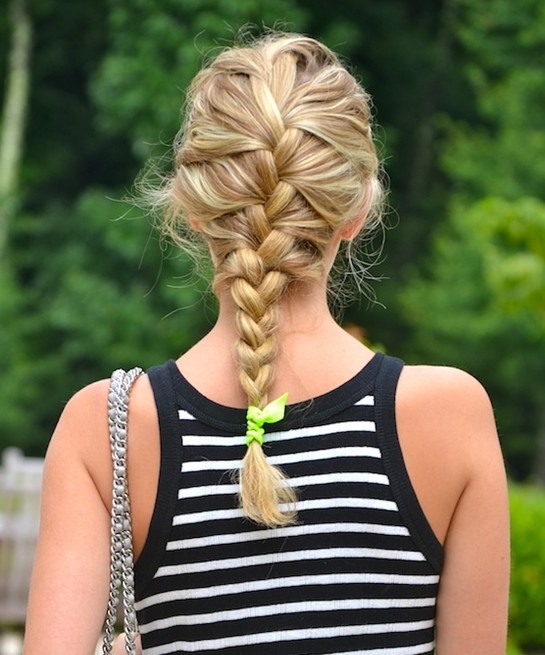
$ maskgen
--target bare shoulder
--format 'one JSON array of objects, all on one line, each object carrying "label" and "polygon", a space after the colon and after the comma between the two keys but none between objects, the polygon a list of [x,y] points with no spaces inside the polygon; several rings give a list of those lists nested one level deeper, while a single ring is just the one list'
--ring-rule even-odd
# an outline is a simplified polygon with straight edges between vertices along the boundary
[{"label": "bare shoulder", "polygon": [[[85,386],[74,394],[67,403],[62,413],[54,433],[52,441],[59,440],[65,441],[76,447],[81,447],[87,444],[89,440],[94,444],[104,435],[108,435],[108,399],[110,379],[102,379]],[[135,382],[131,392],[130,405],[130,420],[136,423],[143,421],[156,421],[155,407],[153,397],[147,376],[143,376]]]},{"label": "bare shoulder", "polygon": [[427,426],[426,432],[436,434],[438,439],[442,434],[448,441],[453,436],[466,443],[476,437],[482,440],[490,439],[497,440],[497,435],[492,405],[486,390],[478,380],[467,372],[456,368],[440,366],[406,366],[403,370],[399,383],[397,403],[399,414],[408,414],[411,420]]},{"label": "bare shoulder", "polygon": [[107,409],[107,400],[109,384],[109,380],[100,380],[81,389],[68,400],[60,417],[49,445],[46,460],[64,459],[66,455],[74,458],[75,454],[81,455],[93,444],[100,443],[108,432]]},{"label": "bare shoulder", "polygon": [[[104,379],[92,383],[79,390],[67,403],[62,413],[50,443],[47,458],[53,466],[76,466],[80,463],[88,471],[106,505],[109,501],[111,482],[111,462],[108,419],[108,398],[110,379]],[[154,434],[158,435],[158,422],[156,409],[149,380],[145,374],[135,381],[131,392],[129,406],[129,439],[132,462],[136,464],[149,460],[156,461],[158,457],[158,436],[154,439]]]},{"label": "bare shoulder", "polygon": [[61,415],[58,426],[65,422],[80,419],[84,417],[92,417],[96,409],[102,408],[107,399],[109,384],[109,379],[103,379],[92,383],[78,390],[67,402]]},{"label": "bare shoulder", "polygon": [[464,491],[474,478],[481,475],[483,464],[492,457],[497,459],[501,457],[492,406],[487,393],[482,384],[471,375],[459,369],[439,366],[405,366],[400,377],[396,399],[396,417],[399,439],[406,466],[417,496],[427,517],[439,540],[444,542],[457,504]]},{"label": "bare shoulder", "polygon": [[439,366],[405,366],[400,379],[397,400],[397,411],[400,422],[405,425],[406,431],[410,431],[409,425],[416,426],[420,437],[426,446],[440,448],[445,455],[457,456],[460,461],[458,468],[470,475],[472,466],[480,463],[475,459],[467,455],[486,456],[490,449],[495,450],[499,449],[498,437],[492,405],[485,387],[475,377],[464,371],[456,368]]},{"label": "bare shoulder", "polygon": [[406,395],[410,395],[413,402],[428,402],[434,405],[442,404],[446,406],[451,406],[457,402],[473,410],[480,409],[486,410],[490,408],[490,400],[484,387],[475,377],[463,370],[454,367],[442,366],[414,365],[416,366],[405,366],[402,373],[400,389]]},{"label": "bare shoulder", "polygon": [[[110,543],[110,512],[113,475],[109,441],[108,410],[109,380],[100,380],[81,389],[66,404],[51,440],[46,457],[42,495],[40,529],[27,616],[25,653],[66,652],[91,653],[94,649],[104,615],[104,600],[107,596]],[[145,440],[146,422],[149,412],[149,383],[141,377],[135,385],[129,407],[129,490],[134,501],[133,532],[135,551],[139,553],[147,533],[158,472],[157,442],[151,437]],[[130,489],[134,479],[142,484],[134,484],[135,493]],[[148,425],[154,426],[153,418],[148,418]],[[149,442],[151,455],[145,448]],[[136,420],[132,426],[133,414]]]}]

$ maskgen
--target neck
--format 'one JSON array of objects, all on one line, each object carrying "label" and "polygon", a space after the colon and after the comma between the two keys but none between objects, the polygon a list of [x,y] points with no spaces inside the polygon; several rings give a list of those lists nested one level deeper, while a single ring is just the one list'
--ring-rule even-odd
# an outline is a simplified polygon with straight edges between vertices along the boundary
[{"label": "neck", "polygon": [[[278,350],[274,361],[275,379],[268,397],[274,398],[288,391],[290,403],[309,399],[336,387],[357,373],[372,354],[368,349],[342,329],[334,320],[328,308],[325,287],[317,284],[297,289],[285,296],[281,301],[277,335]],[[220,297],[220,311],[214,328],[198,343],[177,361],[183,374],[206,396],[222,404],[241,407],[247,406],[247,399],[238,383],[238,368],[234,348],[238,335],[235,322],[236,308],[228,292]]]},{"label": "neck", "polygon": [[[278,339],[282,341],[291,335],[308,334],[318,331],[328,326],[338,327],[329,310],[325,284],[316,282],[307,284],[287,293],[280,301],[279,323],[277,333]],[[235,323],[235,317],[237,309],[228,291],[222,294],[219,299],[219,312],[217,321],[212,331],[220,333],[224,338],[228,337],[232,341],[237,338]]]}]

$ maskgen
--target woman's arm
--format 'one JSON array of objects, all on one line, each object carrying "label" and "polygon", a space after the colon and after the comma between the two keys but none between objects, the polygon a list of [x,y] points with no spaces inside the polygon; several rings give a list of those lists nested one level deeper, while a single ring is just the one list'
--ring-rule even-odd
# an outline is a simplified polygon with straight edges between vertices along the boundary
[{"label": "woman's arm", "polygon": [[410,477],[422,507],[438,539],[444,543],[444,563],[439,592],[437,618],[437,655],[505,655],[507,620],[509,565],[509,533],[506,477],[491,405],[487,395],[480,383],[463,371],[444,367],[409,367],[404,369],[400,380],[396,412],[401,446]]},{"label": "woman's arm", "polygon": [[109,507],[105,504],[89,471],[89,462],[99,461],[111,481],[112,471],[110,460],[107,415],[108,380],[90,385],[74,396],[66,406],[48,448],[45,463],[40,530],[29,599],[23,655],[91,655],[95,649],[104,618],[108,595],[109,573]]},{"label": "woman's arm", "polygon": [[445,559],[438,600],[437,627],[437,655],[505,655],[506,644],[510,558],[509,553],[509,521],[506,477],[491,405],[484,389],[468,375],[458,392],[465,405],[451,438],[461,439],[466,443],[468,479],[452,517],[445,542]]}]

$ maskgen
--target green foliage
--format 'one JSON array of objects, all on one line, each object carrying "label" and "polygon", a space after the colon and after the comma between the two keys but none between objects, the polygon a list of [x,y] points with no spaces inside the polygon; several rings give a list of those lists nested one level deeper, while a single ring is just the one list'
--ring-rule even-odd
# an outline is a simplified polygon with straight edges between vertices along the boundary
[{"label": "green foliage", "polygon": [[467,117],[442,116],[440,123],[443,139],[439,160],[453,187],[443,222],[434,233],[433,252],[427,271],[414,272],[402,294],[402,306],[414,334],[412,341],[414,357],[466,367],[480,377],[492,394],[511,473],[522,478],[533,470],[545,480],[545,470],[538,471],[534,463],[540,434],[545,434],[540,406],[545,392],[545,335],[543,328],[545,301],[545,183],[545,137],[542,127],[545,81],[539,57],[545,38],[545,9],[541,0],[528,0],[515,4],[509,0],[491,0],[485,4],[469,0],[453,0],[454,34],[462,55],[462,68],[474,101],[474,114]]},{"label": "green foliage", "polygon": [[[95,109],[87,93],[88,78],[101,60],[105,49],[106,17],[105,0],[94,0],[90,3],[60,3],[55,0],[37,0],[27,4],[33,26],[34,42],[31,64],[31,94],[25,142],[25,153],[21,188],[24,207],[40,212],[51,202],[71,200],[87,187],[106,184],[111,187],[122,185],[136,172],[126,145],[128,134],[116,139],[98,133],[95,127]],[[0,12],[0,24],[5,12]],[[4,44],[0,40],[0,51]]]},{"label": "green foliage", "polygon": [[518,647],[511,639],[509,639],[507,645],[506,655],[523,655],[521,650]]},{"label": "green foliage", "polygon": [[291,0],[238,0],[234,2],[223,0],[164,0],[159,4],[153,0],[139,0],[128,5],[111,0],[108,4],[109,49],[94,77],[91,89],[99,110],[99,125],[110,134],[131,134],[133,152],[141,161],[150,156],[150,146],[157,145],[158,139],[169,144],[179,128],[179,112],[184,100],[183,91],[202,63],[203,55],[232,42],[239,29],[248,24],[271,26],[281,22],[299,30],[304,30],[304,14]]},{"label": "green foliage", "polygon": [[1,418],[0,447],[15,443],[30,452],[40,452],[64,403],[78,388],[95,379],[108,376],[114,367],[139,365],[146,367],[178,354],[189,346],[206,329],[207,319],[203,297],[205,286],[192,270],[192,263],[181,257],[174,258],[168,249],[160,248],[148,222],[124,205],[108,199],[103,189],[89,189],[70,209],[57,205],[41,216],[21,216],[14,231],[13,254],[20,275],[17,282],[7,280],[0,296],[8,318],[8,330],[2,334],[7,346],[0,350],[0,366],[10,374],[0,377],[0,398],[12,401]]},{"label": "green foliage", "polygon": [[492,75],[500,76],[516,67],[523,68],[539,64],[539,56],[545,43],[545,36],[542,27],[545,17],[545,8],[541,0],[523,0],[515,3],[511,0],[490,0],[485,4],[475,0],[454,0],[454,4],[457,8],[457,34],[460,41],[473,56],[473,63],[477,58]]},{"label": "green foliage", "polygon": [[545,318],[545,203],[533,198],[523,198],[515,203],[500,199],[487,199],[477,204],[475,214],[471,216],[485,245],[484,254],[485,275],[487,284],[491,290],[498,306],[508,314],[520,314],[526,321],[529,329],[534,328],[537,335],[543,336],[543,322]]},{"label": "green foliage", "polygon": [[512,486],[510,492],[512,555],[512,569],[510,603],[510,637],[519,647],[545,648],[545,623],[542,619],[545,615],[545,550],[543,546],[545,542],[545,492],[543,488]]},{"label": "green foliage", "polygon": [[21,386],[21,378],[15,373],[26,366],[25,346],[19,322],[23,307],[23,296],[4,261],[0,266],[0,315],[1,319],[0,338],[0,365],[4,375],[0,375],[0,397],[1,401],[0,410],[0,441],[3,434],[9,431],[13,434],[19,425],[20,418],[19,405],[20,399],[25,396],[27,390],[25,386]]},{"label": "green foliage", "polygon": [[501,436],[512,474],[518,477],[526,475],[533,467],[537,446],[537,435],[541,413],[540,409],[545,392],[545,334],[542,329],[545,291],[545,204],[532,198],[514,202],[490,198],[470,205],[460,204],[454,207],[448,224],[438,233],[428,275],[415,274],[404,291],[402,305],[408,319],[415,329],[412,345],[415,359],[459,366],[469,370],[480,378],[489,390],[496,407]]},{"label": "green foliage", "polygon": [[545,87],[541,54],[545,45],[545,8],[542,0],[523,0],[515,5],[509,0],[491,0],[484,4],[470,0],[455,0],[458,7],[457,34],[460,44],[469,55],[465,68],[467,77],[474,91],[480,118],[480,125],[450,122],[447,131],[447,144],[442,153],[442,159],[447,172],[463,192],[475,198],[490,195],[498,195],[512,199],[522,196],[533,196],[544,199],[545,155],[545,134],[543,130],[543,107],[545,103]]}]

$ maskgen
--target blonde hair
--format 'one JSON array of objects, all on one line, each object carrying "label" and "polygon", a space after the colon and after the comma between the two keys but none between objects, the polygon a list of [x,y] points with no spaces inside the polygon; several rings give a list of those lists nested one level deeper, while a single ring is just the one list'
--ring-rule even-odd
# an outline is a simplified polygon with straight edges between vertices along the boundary
[{"label": "blonde hair", "polygon": [[[182,240],[183,223],[190,219],[210,247],[215,263],[214,289],[217,294],[228,289],[236,307],[237,342],[235,346],[240,384],[250,404],[262,408],[268,401],[273,381],[281,298],[293,283],[324,277],[324,257],[333,235],[353,220],[373,212],[380,204],[379,163],[372,137],[369,96],[329,49],[314,39],[295,34],[269,34],[254,42],[226,49],[196,76],[188,91],[187,119],[176,144],[175,171],[161,191],[168,197],[164,228],[176,240]],[[270,527],[294,522],[295,494],[281,471],[269,463],[259,443],[252,441],[242,463],[240,501],[247,518]]]}]

